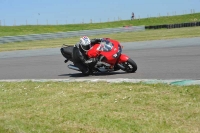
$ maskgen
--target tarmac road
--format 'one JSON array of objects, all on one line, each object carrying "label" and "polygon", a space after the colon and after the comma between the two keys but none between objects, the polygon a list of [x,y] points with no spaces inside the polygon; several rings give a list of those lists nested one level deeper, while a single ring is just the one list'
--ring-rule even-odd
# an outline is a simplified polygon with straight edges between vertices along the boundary
[{"label": "tarmac road", "polygon": [[86,77],[83,77],[81,73],[73,70],[68,69],[67,66],[70,62],[66,64],[64,62],[64,57],[60,53],[60,48],[55,48],[35,50],[30,50],[7,52],[0,52],[0,80],[13,79],[83,79],[92,79],[96,78],[101,79],[115,79],[119,78],[142,79],[164,79],[162,80],[171,79],[185,79],[200,80],[200,38],[198,37],[196,38],[187,38],[166,40],[146,41],[142,42],[126,43],[121,43],[124,47],[123,52],[132,58],[136,62],[138,66],[138,70],[134,73],[126,73],[122,71],[107,73],[100,74],[100,73]]}]

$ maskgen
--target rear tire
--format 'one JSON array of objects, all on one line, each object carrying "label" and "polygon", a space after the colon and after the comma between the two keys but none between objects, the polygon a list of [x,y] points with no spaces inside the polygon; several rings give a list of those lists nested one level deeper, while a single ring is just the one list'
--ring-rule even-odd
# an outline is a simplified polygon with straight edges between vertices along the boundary
[{"label": "rear tire", "polygon": [[124,72],[125,71],[128,73],[134,73],[137,69],[137,65],[130,57],[127,61],[121,64],[121,66],[122,64],[125,68]]}]

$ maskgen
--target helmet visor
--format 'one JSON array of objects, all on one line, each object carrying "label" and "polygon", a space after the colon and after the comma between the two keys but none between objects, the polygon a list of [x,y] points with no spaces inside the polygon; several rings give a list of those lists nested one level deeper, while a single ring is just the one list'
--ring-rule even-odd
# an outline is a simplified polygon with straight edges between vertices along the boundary
[{"label": "helmet visor", "polygon": [[90,45],[81,45],[82,49],[86,51],[88,51],[90,49]]}]

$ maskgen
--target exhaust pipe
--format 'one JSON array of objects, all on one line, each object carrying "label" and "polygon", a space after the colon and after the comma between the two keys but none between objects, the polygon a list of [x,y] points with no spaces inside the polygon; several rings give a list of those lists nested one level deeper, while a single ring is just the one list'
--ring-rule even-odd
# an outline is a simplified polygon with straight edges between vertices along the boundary
[{"label": "exhaust pipe", "polygon": [[77,70],[75,71],[79,71],[81,70],[77,67],[73,65],[69,64],[68,67],[70,69]]}]

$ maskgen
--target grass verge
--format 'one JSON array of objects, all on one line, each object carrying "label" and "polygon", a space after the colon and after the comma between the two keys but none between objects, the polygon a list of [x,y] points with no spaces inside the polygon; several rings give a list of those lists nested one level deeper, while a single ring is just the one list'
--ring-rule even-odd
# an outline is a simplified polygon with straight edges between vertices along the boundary
[{"label": "grass verge", "polygon": [[[101,132],[107,133],[146,132],[151,133],[159,132],[166,133],[171,132],[192,133],[196,133],[200,131],[200,107],[200,86],[173,86],[164,84],[122,83],[111,83],[101,82],[97,83],[79,82],[71,82],[67,83],[61,82],[48,82],[44,83],[40,82],[0,82],[0,133],[23,132],[57,132],[61,133],[68,132],[96,133]],[[106,88],[101,87],[106,85]]]},{"label": "grass verge", "polygon": [[200,13],[194,13],[196,14],[191,14],[172,16],[155,17],[139,19],[131,20],[124,20],[111,22],[99,23],[82,24],[78,24],[58,25],[34,25],[14,26],[0,26],[0,37],[3,36],[15,36],[19,35],[36,34],[47,33],[64,32],[82,30],[89,30],[96,29],[109,28],[113,28],[127,26],[131,26],[146,25],[144,26],[152,25],[169,24],[180,23],[191,22],[195,22],[200,21]]},{"label": "grass verge", "polygon": [[[171,29],[166,29],[152,30],[148,30],[140,32],[129,32],[125,33],[109,34],[104,35],[88,36],[91,38],[96,38],[109,37],[117,40],[121,42],[131,42],[140,41],[155,40],[168,39],[179,38],[198,37],[200,36],[200,27],[188,27],[190,28]],[[70,45],[74,45],[79,39],[79,37],[75,37],[71,38],[57,39],[52,40],[32,41],[20,42],[12,43],[0,44],[0,52],[2,51],[21,50],[32,49],[47,48],[62,47],[60,46],[64,43],[66,43]]]}]

